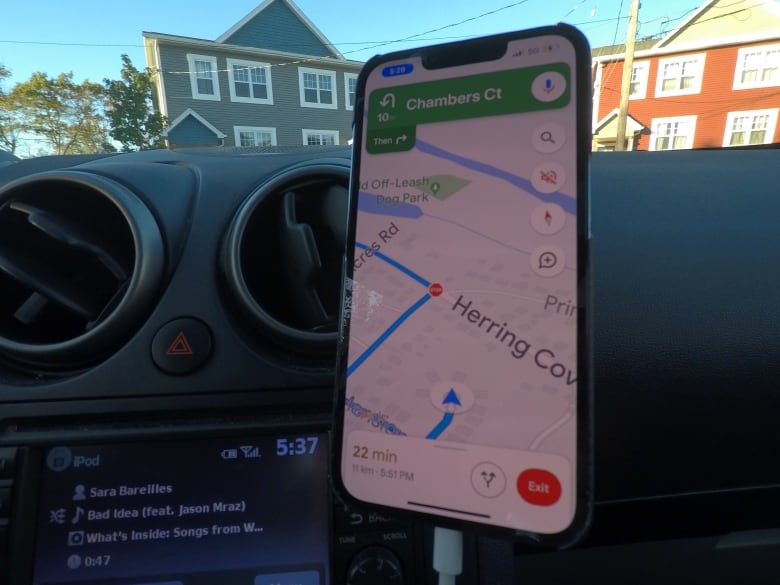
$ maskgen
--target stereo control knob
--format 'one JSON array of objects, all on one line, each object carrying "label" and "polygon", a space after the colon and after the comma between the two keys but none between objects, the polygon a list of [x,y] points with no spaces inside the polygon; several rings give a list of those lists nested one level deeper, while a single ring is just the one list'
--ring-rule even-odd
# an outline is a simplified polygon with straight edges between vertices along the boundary
[{"label": "stereo control knob", "polygon": [[397,555],[388,549],[376,545],[362,550],[352,559],[347,570],[346,585],[403,585],[404,581],[400,560]]}]

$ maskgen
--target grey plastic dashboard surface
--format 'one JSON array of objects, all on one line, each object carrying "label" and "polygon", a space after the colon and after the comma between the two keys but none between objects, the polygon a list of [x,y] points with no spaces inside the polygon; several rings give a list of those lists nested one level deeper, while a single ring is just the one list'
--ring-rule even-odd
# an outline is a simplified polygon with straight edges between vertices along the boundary
[{"label": "grey plastic dashboard surface", "polygon": [[658,153],[607,153],[593,157],[592,174],[596,379],[596,462],[598,499],[603,501],[754,486],[780,485],[780,466],[775,464],[780,441],[776,428],[780,402],[780,201],[778,195],[780,150],[731,151],[714,150]]}]

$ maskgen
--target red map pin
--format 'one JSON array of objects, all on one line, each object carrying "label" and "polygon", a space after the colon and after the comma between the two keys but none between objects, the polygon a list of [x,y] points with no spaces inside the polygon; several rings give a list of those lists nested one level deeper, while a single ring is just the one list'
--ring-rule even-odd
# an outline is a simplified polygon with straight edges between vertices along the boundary
[{"label": "red map pin", "polygon": [[432,296],[436,297],[440,296],[443,292],[443,286],[439,283],[432,283],[429,287],[429,292]]}]

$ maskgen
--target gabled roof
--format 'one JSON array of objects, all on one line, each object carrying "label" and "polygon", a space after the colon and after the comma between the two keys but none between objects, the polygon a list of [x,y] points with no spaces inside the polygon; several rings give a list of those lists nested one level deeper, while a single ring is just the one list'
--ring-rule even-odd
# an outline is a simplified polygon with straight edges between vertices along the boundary
[{"label": "gabled roof", "polygon": [[701,5],[685,18],[683,20],[677,27],[657,41],[655,46],[658,47],[665,45],[682,31],[684,30],[702,14],[714,5],[719,0],[708,0]]},{"label": "gabled roof", "polygon": [[[640,58],[740,44],[744,44],[780,40],[780,3],[776,0],[708,0],[692,12],[674,29],[659,39],[637,41],[635,49],[635,58]],[[623,60],[625,56],[625,44],[593,48],[591,52],[594,62],[605,62]],[[734,24],[723,19],[730,18],[738,18],[737,26],[724,26]]]},{"label": "gabled roof", "polygon": [[[270,7],[278,3],[282,5],[294,15],[300,22],[322,45],[324,50],[328,52],[332,57],[339,59],[345,58],[325,36],[291,0],[266,0],[215,40],[219,43],[237,44],[230,39],[243,33],[251,34],[263,26],[267,26],[269,21]],[[304,53],[306,51],[294,51]]]},{"label": "gabled roof", "polygon": [[[617,117],[620,109],[615,108],[600,120],[593,129],[594,136],[599,135],[603,138],[616,136],[617,132]],[[628,113],[626,128],[626,136],[630,136],[639,133],[648,133],[650,129]]]},{"label": "gabled roof", "polygon": [[184,111],[162,132],[162,136],[165,137],[180,124],[189,117],[193,118],[219,138],[226,138],[225,134],[219,130],[191,108],[189,108]]},{"label": "gabled roof", "polygon": [[747,20],[752,17],[757,16],[761,23],[761,28],[750,32],[758,34],[762,32],[770,32],[773,28],[776,34],[780,39],[780,5],[774,0],[744,0],[740,1],[728,0],[708,0],[696,9],[689,15],[674,29],[658,40],[654,48],[658,49],[668,46],[680,37],[693,26],[702,24],[709,21],[714,21],[731,16],[737,16],[746,12]]}]

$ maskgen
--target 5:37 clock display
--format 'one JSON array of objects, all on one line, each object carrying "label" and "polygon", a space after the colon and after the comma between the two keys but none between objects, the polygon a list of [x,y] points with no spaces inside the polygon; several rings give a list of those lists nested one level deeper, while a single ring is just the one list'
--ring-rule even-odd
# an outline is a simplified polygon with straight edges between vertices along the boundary
[{"label": "5:37 clock display", "polygon": [[315,453],[319,442],[319,437],[315,436],[307,436],[303,437],[284,437],[276,439],[276,455],[281,457],[311,455]]}]

